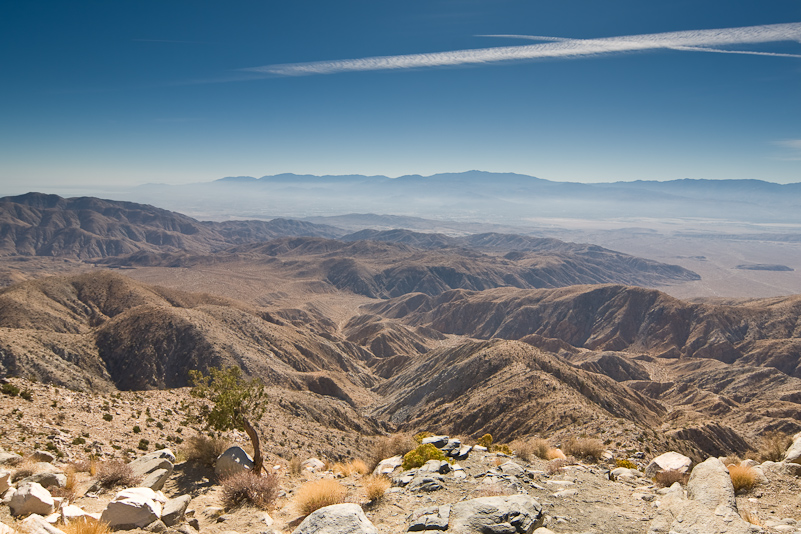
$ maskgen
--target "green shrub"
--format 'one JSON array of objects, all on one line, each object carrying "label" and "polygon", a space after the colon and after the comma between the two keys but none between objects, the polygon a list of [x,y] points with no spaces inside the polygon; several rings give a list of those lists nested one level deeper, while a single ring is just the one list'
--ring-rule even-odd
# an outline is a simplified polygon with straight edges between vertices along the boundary
[{"label": "green shrub", "polygon": [[150,443],[148,439],[142,438],[139,442],[137,446],[138,449],[145,451],[147,451]]},{"label": "green shrub", "polygon": [[81,445],[86,443],[86,440],[82,437],[77,437],[72,440],[72,445]]},{"label": "green shrub", "polygon": [[159,421],[159,422],[156,423],[156,427],[160,429],[162,429],[164,428],[163,423]]},{"label": "green shrub", "polygon": [[434,435],[430,432],[426,431],[424,431],[415,435],[413,439],[419,444],[422,444],[422,440],[427,437],[430,437]]},{"label": "green shrub", "polygon": [[493,453],[494,452],[498,452],[511,456],[513,453],[512,449],[506,444],[496,444],[498,445],[493,445],[491,449]]},{"label": "green shrub", "polygon": [[141,428],[137,425],[135,425],[132,429],[133,433],[139,433],[141,432]]},{"label": "green shrub", "polygon": [[627,459],[616,459],[616,467],[620,468],[637,469],[638,469],[637,465],[631,461]]},{"label": "green shrub", "polygon": [[102,417],[105,421],[112,421],[113,417],[112,414],[108,413],[104,413]]},{"label": "green shrub", "polygon": [[477,445],[485,447],[488,449],[490,448],[493,442],[493,438],[491,434],[487,433],[477,440]]},{"label": "green shrub", "polygon": [[19,395],[20,397],[27,401],[32,401],[32,393],[31,391],[26,389],[26,390],[21,391]]},{"label": "green shrub", "polygon": [[17,396],[20,392],[19,388],[13,384],[9,383],[5,383],[0,386],[0,390],[4,394],[11,396]]},{"label": "green shrub", "polygon": [[420,445],[415,449],[404,455],[402,467],[405,470],[423,466],[428,460],[447,460],[444,454],[432,444],[429,443],[424,445]]}]

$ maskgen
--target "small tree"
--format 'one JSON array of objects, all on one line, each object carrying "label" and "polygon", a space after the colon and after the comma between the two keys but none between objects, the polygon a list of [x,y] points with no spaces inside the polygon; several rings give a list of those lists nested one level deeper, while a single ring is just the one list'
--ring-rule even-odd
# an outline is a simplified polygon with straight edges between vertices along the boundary
[{"label": "small tree", "polygon": [[254,473],[260,473],[263,468],[263,461],[258,434],[253,424],[263,416],[268,400],[262,381],[258,379],[243,379],[240,367],[230,367],[226,369],[212,367],[208,376],[197,370],[189,370],[189,377],[193,387],[190,393],[193,397],[210,401],[199,405],[199,417],[205,422],[207,427],[219,431],[236,429],[245,431],[251,441],[254,451]]}]

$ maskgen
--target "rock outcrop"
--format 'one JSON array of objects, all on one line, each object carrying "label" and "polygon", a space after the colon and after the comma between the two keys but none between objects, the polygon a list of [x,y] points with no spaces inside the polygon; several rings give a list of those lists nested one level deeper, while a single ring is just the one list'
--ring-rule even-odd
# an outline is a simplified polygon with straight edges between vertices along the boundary
[{"label": "rock outcrop", "polygon": [[294,534],[378,534],[378,530],[366,516],[359,505],[351,503],[344,503],[320,508],[305,518],[301,524],[292,533]]}]

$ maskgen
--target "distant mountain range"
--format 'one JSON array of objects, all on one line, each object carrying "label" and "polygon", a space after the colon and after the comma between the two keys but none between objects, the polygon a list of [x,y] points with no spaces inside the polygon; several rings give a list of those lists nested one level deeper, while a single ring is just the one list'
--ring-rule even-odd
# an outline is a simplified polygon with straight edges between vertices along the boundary
[{"label": "distant mountain range", "polygon": [[221,219],[237,211],[251,217],[290,217],[297,218],[340,215],[365,212],[439,219],[451,219],[511,224],[536,218],[564,218],[595,219],[628,217],[721,219],[754,222],[801,222],[801,182],[783,185],[759,180],[706,180],[640,181],[590,184],[550,181],[522,174],[469,171],[428,176],[410,175],[396,178],[357,175],[327,176],[284,174],[260,177],[229,177],[211,182],[179,186],[153,185],[142,186],[130,192],[128,198],[194,214],[202,212]]}]

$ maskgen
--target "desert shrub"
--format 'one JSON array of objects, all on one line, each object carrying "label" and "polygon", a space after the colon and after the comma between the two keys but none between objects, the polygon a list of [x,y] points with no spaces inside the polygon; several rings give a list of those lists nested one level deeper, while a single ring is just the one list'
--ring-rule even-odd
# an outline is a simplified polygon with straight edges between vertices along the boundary
[{"label": "desert shrub", "polygon": [[765,433],[762,437],[762,441],[759,456],[761,461],[771,461],[778,462],[783,460],[785,453],[792,443],[792,438],[783,432],[774,431]]},{"label": "desert shrub", "polygon": [[723,462],[725,466],[735,465],[739,465],[742,461],[742,459],[738,456],[734,454],[730,454],[723,459]]},{"label": "desert shrub", "polygon": [[477,445],[485,447],[488,449],[490,448],[493,442],[492,434],[486,433],[477,440]]},{"label": "desert shrub", "polygon": [[58,528],[66,534],[110,534],[111,531],[107,523],[95,519],[90,517],[81,517],[71,521],[64,525]]},{"label": "desert shrub", "polygon": [[368,473],[368,466],[363,460],[355,459],[344,464],[340,463],[336,463],[332,468],[335,472],[339,471],[344,476],[351,476],[355,474],[364,475]]},{"label": "desert shrub", "polygon": [[420,445],[413,450],[405,454],[403,460],[402,469],[405,470],[423,466],[428,460],[447,460],[444,454],[432,444],[429,443],[424,445]]},{"label": "desert shrub", "polygon": [[434,435],[433,433],[426,431],[422,431],[414,436],[413,440],[419,444],[422,444],[422,440],[428,437],[430,437]]},{"label": "desert shrub", "polygon": [[496,444],[491,447],[492,452],[498,452],[511,456],[513,453],[512,449],[506,444]]},{"label": "desert shrub", "polygon": [[113,418],[112,414],[108,413],[104,413],[102,417],[105,421],[109,422],[113,420]]},{"label": "desert shrub", "polygon": [[299,457],[293,456],[288,463],[288,472],[293,475],[299,475],[302,471],[302,462]]},{"label": "desert shrub", "polygon": [[680,470],[664,470],[656,474],[653,479],[656,485],[660,487],[671,487],[676,481],[683,485],[686,485],[689,478],[689,474]]},{"label": "desert shrub", "polygon": [[364,486],[366,495],[368,500],[375,503],[382,499],[387,489],[389,489],[391,485],[391,481],[386,476],[374,476],[373,475],[364,478]]},{"label": "desert shrub", "polygon": [[627,459],[616,459],[615,461],[616,467],[620,468],[637,469],[638,469],[638,466],[633,462]]},{"label": "desert shrub", "polygon": [[221,481],[223,498],[223,502],[227,508],[232,508],[246,504],[251,504],[262,509],[270,507],[277,497],[279,492],[278,478],[271,474],[261,476],[250,471],[242,471],[238,473],[225,478]]},{"label": "desert shrub", "polygon": [[747,510],[743,510],[740,514],[742,519],[749,523],[759,527],[763,526],[760,521],[756,512]]},{"label": "desert shrub", "polygon": [[594,438],[570,438],[562,447],[565,454],[569,456],[574,456],[589,461],[597,462],[601,457],[604,451],[603,443],[599,440]]},{"label": "desert shrub", "polygon": [[76,460],[67,464],[66,469],[71,470],[74,472],[85,472],[89,473],[91,469],[91,460]]},{"label": "desert shrub", "polygon": [[549,475],[553,475],[559,472],[566,466],[570,464],[569,460],[565,458],[558,458],[550,461],[546,467],[546,473]]},{"label": "desert shrub", "polygon": [[306,516],[320,508],[331,505],[343,503],[348,490],[334,479],[321,479],[304,484],[297,489],[296,494],[296,503],[298,508],[302,515]]},{"label": "desert shrub", "polygon": [[141,431],[141,430],[140,426],[136,425],[132,428],[133,433],[140,433]]},{"label": "desert shrub", "polygon": [[19,395],[20,397],[27,401],[32,402],[32,393],[31,391],[26,389],[26,390],[21,391]]},{"label": "desert shrub", "polygon": [[78,436],[80,437],[75,437],[72,441],[72,445],[82,445],[86,443],[86,442],[85,438]]},{"label": "desert shrub", "polygon": [[127,487],[134,486],[139,483],[138,477],[135,477],[131,468],[129,465],[119,460],[112,460],[105,462],[100,462],[97,466],[95,478],[100,485],[105,488],[112,488],[116,486],[125,486]]},{"label": "desert shrub", "polygon": [[535,438],[529,442],[532,448],[532,454],[537,457],[541,459],[548,459],[548,453],[552,448],[548,440],[541,438]]},{"label": "desert shrub", "polygon": [[383,459],[405,454],[416,447],[418,443],[407,434],[396,434],[380,438],[377,442],[374,449],[367,462],[369,472],[372,472]]},{"label": "desert shrub", "polygon": [[219,456],[230,447],[230,443],[226,440],[218,438],[213,438],[203,435],[195,435],[187,439],[183,448],[184,453],[187,460],[193,460],[208,466],[213,466]]},{"label": "desert shrub", "polygon": [[19,395],[20,391],[18,387],[11,383],[5,383],[0,386],[0,392],[6,395],[11,396],[15,396]]},{"label": "desert shrub", "polygon": [[533,443],[529,440],[514,440],[510,445],[516,455],[523,460],[527,462],[531,460],[534,455],[534,448]]},{"label": "desert shrub", "polygon": [[148,439],[142,438],[139,442],[137,446],[138,449],[145,451],[147,451],[150,443]]},{"label": "desert shrub", "polygon": [[737,465],[732,465],[728,467],[735,493],[746,493],[753,489],[757,485],[758,481],[756,470],[749,466]]}]

